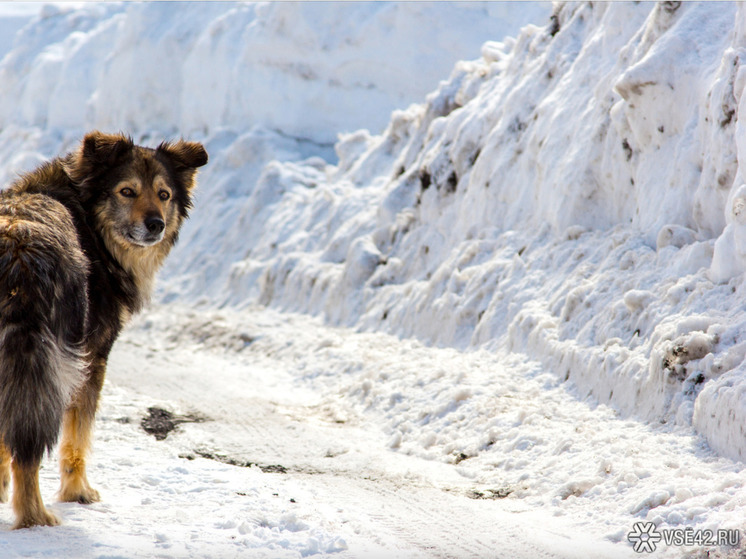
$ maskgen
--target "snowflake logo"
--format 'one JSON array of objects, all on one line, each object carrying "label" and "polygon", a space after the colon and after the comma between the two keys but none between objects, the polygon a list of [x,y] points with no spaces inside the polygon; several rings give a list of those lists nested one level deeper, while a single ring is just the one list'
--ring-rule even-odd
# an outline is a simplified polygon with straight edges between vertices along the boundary
[{"label": "snowflake logo", "polygon": [[633,548],[635,552],[640,553],[646,552],[651,553],[655,551],[656,545],[662,538],[661,534],[657,532],[655,525],[651,522],[639,522],[634,524],[633,531],[627,534],[627,538],[634,546]]}]

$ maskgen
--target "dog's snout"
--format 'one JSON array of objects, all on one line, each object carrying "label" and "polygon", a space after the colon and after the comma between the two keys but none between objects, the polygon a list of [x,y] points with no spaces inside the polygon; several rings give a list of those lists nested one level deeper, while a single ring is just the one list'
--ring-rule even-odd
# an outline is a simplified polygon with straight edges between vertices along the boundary
[{"label": "dog's snout", "polygon": [[159,217],[155,216],[149,216],[144,221],[145,226],[150,234],[156,235],[161,233],[165,228],[165,223],[163,219]]}]

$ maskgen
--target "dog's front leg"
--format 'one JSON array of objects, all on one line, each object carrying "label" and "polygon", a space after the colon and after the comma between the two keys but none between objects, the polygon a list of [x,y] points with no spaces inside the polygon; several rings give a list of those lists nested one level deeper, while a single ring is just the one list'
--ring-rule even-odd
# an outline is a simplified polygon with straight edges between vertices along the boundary
[{"label": "dog's front leg", "polygon": [[99,501],[100,497],[97,491],[91,488],[86,476],[86,458],[91,445],[93,427],[97,405],[105,374],[105,359],[95,359],[90,366],[90,376],[67,410],[63,420],[62,441],[60,447],[60,461],[61,483],[59,494],[59,500],[65,502],[77,502],[85,504]]}]

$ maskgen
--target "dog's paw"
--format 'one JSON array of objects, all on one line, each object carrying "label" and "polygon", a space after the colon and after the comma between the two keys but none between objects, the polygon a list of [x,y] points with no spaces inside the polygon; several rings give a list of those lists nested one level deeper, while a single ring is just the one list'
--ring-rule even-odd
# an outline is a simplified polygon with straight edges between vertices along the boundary
[{"label": "dog's paw", "polygon": [[27,512],[18,518],[12,529],[18,529],[29,528],[35,526],[57,526],[61,523],[57,516],[49,512],[44,508],[31,512]]},{"label": "dog's paw", "polygon": [[71,486],[63,487],[60,490],[58,496],[58,500],[62,502],[76,502],[82,504],[89,504],[100,501],[100,497],[99,492],[91,488],[87,483],[84,485],[80,485],[76,487]]},{"label": "dog's paw", "polygon": [[89,487],[83,491],[78,494],[75,500],[79,503],[84,504],[89,504],[100,501],[100,497],[99,492]]}]

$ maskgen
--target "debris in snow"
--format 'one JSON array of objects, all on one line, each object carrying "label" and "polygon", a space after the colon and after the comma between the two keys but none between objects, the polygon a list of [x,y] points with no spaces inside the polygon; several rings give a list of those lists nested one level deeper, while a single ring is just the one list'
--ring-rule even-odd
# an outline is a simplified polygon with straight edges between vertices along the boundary
[{"label": "debris in snow", "polygon": [[206,420],[206,418],[195,414],[183,415],[177,415],[167,410],[156,407],[148,407],[148,416],[141,419],[141,426],[146,433],[154,436],[156,440],[164,440],[170,432],[174,430],[178,424],[201,422]]}]

